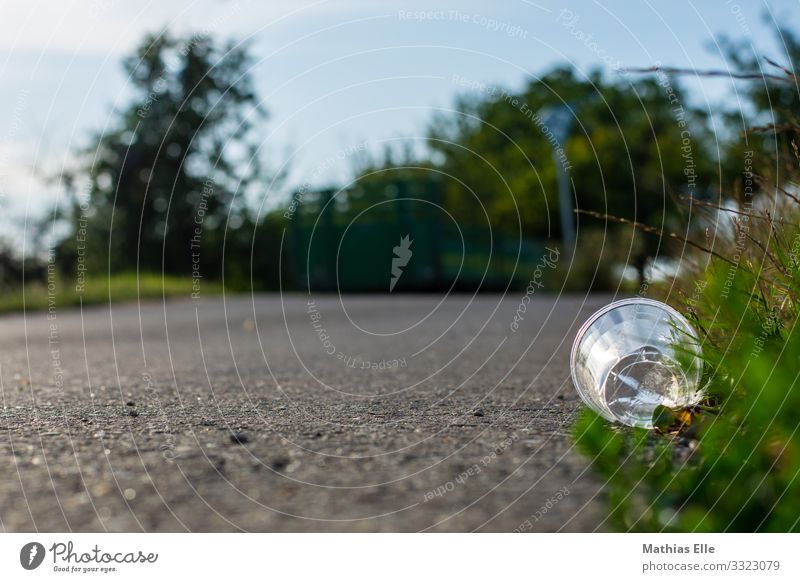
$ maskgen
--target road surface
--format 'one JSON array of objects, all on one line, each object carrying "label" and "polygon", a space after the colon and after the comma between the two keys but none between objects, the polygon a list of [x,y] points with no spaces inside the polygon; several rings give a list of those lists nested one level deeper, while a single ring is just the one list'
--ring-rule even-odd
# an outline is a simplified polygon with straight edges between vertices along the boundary
[{"label": "road surface", "polygon": [[5,531],[583,531],[605,529],[602,485],[572,446],[568,431],[581,405],[568,377],[569,347],[579,324],[610,297],[535,296],[520,308],[523,293],[505,296],[354,295],[293,295],[243,296],[69,309],[0,317],[0,527]]}]

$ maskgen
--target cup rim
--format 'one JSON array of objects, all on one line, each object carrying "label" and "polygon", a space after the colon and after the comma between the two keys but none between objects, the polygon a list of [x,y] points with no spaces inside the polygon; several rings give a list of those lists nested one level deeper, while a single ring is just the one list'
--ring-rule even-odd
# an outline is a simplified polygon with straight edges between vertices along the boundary
[{"label": "cup rim", "polygon": [[[576,356],[579,345],[589,327],[605,314],[620,307],[633,304],[640,304],[648,305],[659,308],[666,312],[677,320],[688,329],[695,338],[698,338],[697,332],[685,316],[671,306],[663,302],[652,299],[640,297],[632,297],[614,301],[604,306],[592,314],[582,325],[579,329],[574,339],[570,355],[570,374],[572,382],[578,394],[585,404],[596,411],[595,403],[589,402],[587,398],[579,388],[579,384],[576,377],[575,364]],[[612,416],[601,414],[609,420],[617,420]]]}]

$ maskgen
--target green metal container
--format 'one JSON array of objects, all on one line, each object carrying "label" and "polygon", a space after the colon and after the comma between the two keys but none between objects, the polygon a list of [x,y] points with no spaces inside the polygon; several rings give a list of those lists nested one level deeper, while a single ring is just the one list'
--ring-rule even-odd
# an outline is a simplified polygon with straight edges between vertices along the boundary
[{"label": "green metal container", "polygon": [[437,291],[451,289],[462,291],[517,289],[525,286],[544,251],[544,245],[531,240],[507,237],[486,228],[458,227],[430,200],[396,197],[374,202],[367,211],[356,212],[337,202],[346,199],[346,192],[324,191],[304,195],[303,199],[313,199],[315,203],[295,214],[291,223],[289,252],[290,270],[298,287],[315,291],[368,292]]}]

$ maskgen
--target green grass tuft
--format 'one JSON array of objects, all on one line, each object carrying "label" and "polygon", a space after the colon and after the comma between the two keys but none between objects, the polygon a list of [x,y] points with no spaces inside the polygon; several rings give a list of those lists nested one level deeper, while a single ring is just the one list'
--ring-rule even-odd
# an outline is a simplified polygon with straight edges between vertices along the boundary
[{"label": "green grass tuft", "polygon": [[[0,313],[48,310],[53,304],[57,309],[84,305],[115,304],[167,298],[190,298],[193,291],[193,280],[188,277],[163,276],[158,274],[138,274],[132,273],[100,277],[87,278],[81,292],[77,289],[74,281],[56,278],[50,287],[43,282],[32,282],[23,286],[0,290]],[[214,296],[222,293],[222,286],[218,283],[202,281],[200,288],[201,296]]]}]

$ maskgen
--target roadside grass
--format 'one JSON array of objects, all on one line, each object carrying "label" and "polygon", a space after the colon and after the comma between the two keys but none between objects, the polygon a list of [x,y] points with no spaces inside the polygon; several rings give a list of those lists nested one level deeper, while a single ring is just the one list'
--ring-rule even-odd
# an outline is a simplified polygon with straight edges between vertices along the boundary
[{"label": "roadside grass", "polygon": [[[78,291],[75,281],[71,281],[60,278],[55,279],[50,290],[45,282],[37,281],[13,288],[0,289],[0,313],[47,310],[52,301],[57,308],[85,305],[114,304],[166,298],[190,298],[193,291],[193,280],[188,277],[163,276],[159,274],[138,274],[132,273],[115,275],[108,277],[91,277],[86,279],[82,291]],[[214,296],[222,293],[222,284],[202,280],[200,290],[202,296]]]},{"label": "roadside grass", "polygon": [[609,522],[616,529],[636,531],[800,531],[800,515],[795,504],[800,495],[800,331],[796,328],[800,312],[800,202],[775,199],[765,207],[734,219],[734,235],[719,256],[694,257],[698,263],[684,271],[671,289],[662,289],[662,298],[685,313],[700,333],[705,363],[705,400],[703,406],[685,410],[657,411],[656,431],[634,430],[611,426],[594,413],[584,410],[573,430],[577,445],[608,484]]},{"label": "roadside grass", "polygon": [[[755,176],[756,192],[749,204],[740,199],[738,206],[706,204],[708,219],[719,221],[718,227],[686,247],[693,249],[682,258],[682,267],[677,277],[657,290],[657,298],[672,304],[689,318],[701,336],[704,364],[705,401],[692,409],[656,411],[655,430],[632,429],[611,425],[590,410],[582,411],[572,431],[575,443],[607,485],[608,517],[605,526],[624,531],[719,532],[800,532],[800,513],[796,507],[800,494],[800,357],[800,213],[800,156],[796,148],[771,161],[771,168],[781,167],[779,180]],[[800,136],[800,124],[784,129]],[[770,168],[768,159],[755,167]]]}]

